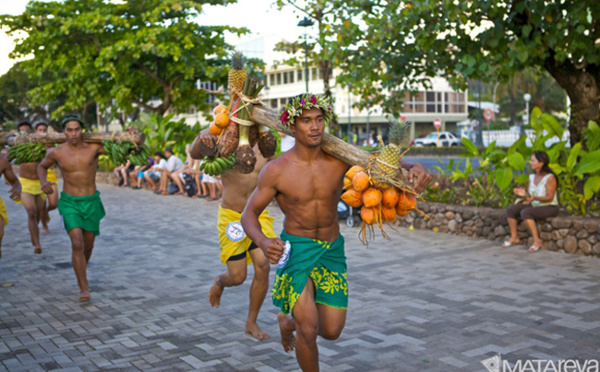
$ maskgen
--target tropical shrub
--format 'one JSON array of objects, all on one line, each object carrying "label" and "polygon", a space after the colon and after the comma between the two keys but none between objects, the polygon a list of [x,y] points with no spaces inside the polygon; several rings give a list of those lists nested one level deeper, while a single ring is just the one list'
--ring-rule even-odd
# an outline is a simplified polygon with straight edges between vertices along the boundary
[{"label": "tropical shrub", "polygon": [[[545,151],[550,157],[550,167],[557,176],[559,182],[558,193],[561,204],[569,213],[585,214],[589,211],[599,211],[598,198],[600,187],[600,128],[597,123],[590,121],[584,135],[585,140],[570,147],[569,140],[562,140],[565,130],[555,118],[536,107],[532,111],[530,124],[535,133],[532,139],[522,136],[507,150],[496,148],[496,142],[490,143],[487,148],[480,150],[469,140],[463,137],[466,161],[465,166],[461,168],[462,160],[455,165],[451,161],[448,168],[439,174],[447,174],[456,187],[460,188],[457,199],[462,200],[464,204],[506,207],[514,200],[512,188],[518,184],[525,184],[528,180],[526,165],[535,150]],[[439,190],[429,190],[426,196],[435,201],[442,195]],[[479,168],[473,168],[470,158],[481,158]],[[560,139],[548,147],[546,142],[556,138]]]}]

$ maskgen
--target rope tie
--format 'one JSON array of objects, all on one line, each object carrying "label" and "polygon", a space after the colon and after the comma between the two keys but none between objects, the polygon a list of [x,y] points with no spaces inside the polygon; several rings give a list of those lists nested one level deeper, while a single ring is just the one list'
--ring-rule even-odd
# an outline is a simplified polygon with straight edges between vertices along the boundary
[{"label": "rope tie", "polygon": [[253,105],[258,105],[265,106],[265,104],[257,97],[254,98],[247,96],[240,92],[234,90],[231,95],[237,95],[240,99],[242,103],[236,110],[230,113],[230,120],[240,125],[247,126],[249,127],[255,124],[252,122],[254,121],[241,119],[238,117],[232,116],[242,110],[245,110],[250,118],[252,117],[251,112]]}]

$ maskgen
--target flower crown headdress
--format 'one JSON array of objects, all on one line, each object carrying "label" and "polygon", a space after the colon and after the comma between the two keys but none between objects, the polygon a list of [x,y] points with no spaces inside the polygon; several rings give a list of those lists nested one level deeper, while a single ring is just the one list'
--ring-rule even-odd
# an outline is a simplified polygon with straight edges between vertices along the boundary
[{"label": "flower crown headdress", "polygon": [[318,108],[322,110],[324,116],[325,124],[328,124],[333,116],[333,108],[329,98],[325,97],[324,95],[307,93],[293,98],[286,104],[281,112],[280,120],[283,126],[289,126],[290,123],[294,123],[295,118],[299,116],[304,109]]}]

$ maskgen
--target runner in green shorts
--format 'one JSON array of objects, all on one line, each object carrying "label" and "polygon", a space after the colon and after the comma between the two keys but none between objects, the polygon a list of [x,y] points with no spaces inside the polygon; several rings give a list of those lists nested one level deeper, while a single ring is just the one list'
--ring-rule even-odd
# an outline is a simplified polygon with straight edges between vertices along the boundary
[{"label": "runner in green shorts", "polygon": [[58,209],[63,218],[64,224],[71,241],[72,251],[72,262],[80,291],[79,302],[90,301],[91,297],[87,277],[87,264],[91,257],[94,246],[95,237],[100,234],[99,222],[106,215],[96,187],[95,180],[98,156],[105,153],[103,145],[98,143],[85,143],[82,136],[83,122],[77,116],[66,116],[62,121],[63,131],[67,137],[67,142],[48,150],[46,156],[38,167],[38,174],[43,191],[47,194],[53,194],[53,183],[47,180],[47,172],[52,165],[57,164],[60,169],[63,179],[63,191],[58,202]]},{"label": "runner in green shorts", "polygon": [[[319,371],[317,336],[333,341],[339,337],[345,325],[348,302],[348,290],[344,244],[337,220],[337,207],[343,186],[342,182],[349,165],[323,151],[321,145],[325,126],[334,114],[328,99],[320,95],[305,94],[294,98],[286,105],[281,117],[283,126],[288,126],[296,139],[294,147],[266,165],[260,173],[257,187],[243,212],[241,221],[245,232],[263,251],[269,262],[279,265],[272,294],[274,304],[281,309],[278,318],[282,344],[286,353],[296,348],[296,357],[302,371]],[[280,238],[269,238],[262,233],[258,218],[274,197],[284,215],[284,231]],[[416,180],[414,190],[420,194],[431,180],[423,165],[399,164],[409,169],[408,180]]]}]

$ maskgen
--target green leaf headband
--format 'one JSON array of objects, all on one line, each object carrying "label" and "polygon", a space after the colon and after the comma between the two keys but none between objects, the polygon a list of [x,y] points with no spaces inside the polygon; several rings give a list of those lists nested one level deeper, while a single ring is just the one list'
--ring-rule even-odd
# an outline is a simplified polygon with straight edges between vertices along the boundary
[{"label": "green leaf headband", "polygon": [[333,116],[333,108],[329,98],[319,94],[315,95],[308,93],[293,98],[286,104],[281,112],[280,118],[282,125],[287,126],[294,122],[295,118],[301,115],[302,111],[306,109],[317,108],[321,109],[324,116],[325,124],[328,124]]},{"label": "green leaf headband", "polygon": [[63,129],[67,122],[74,121],[75,121],[79,122],[82,128],[85,128],[85,124],[80,118],[78,115],[67,115],[61,120],[60,124]]}]

